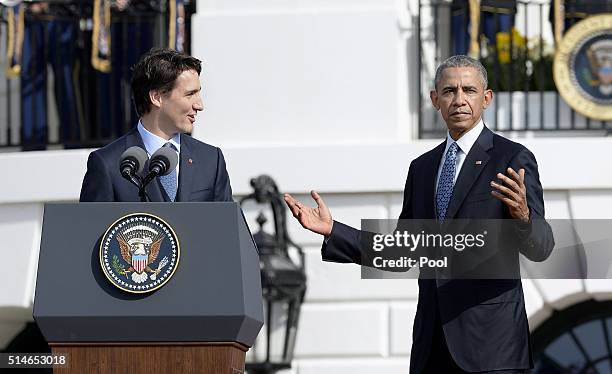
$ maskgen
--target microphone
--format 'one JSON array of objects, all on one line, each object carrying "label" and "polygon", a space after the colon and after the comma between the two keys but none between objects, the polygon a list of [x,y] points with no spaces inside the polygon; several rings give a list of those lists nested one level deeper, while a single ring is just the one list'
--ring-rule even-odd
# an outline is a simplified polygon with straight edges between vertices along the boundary
[{"label": "microphone", "polygon": [[137,179],[138,174],[142,173],[145,164],[148,158],[146,151],[141,148],[137,146],[133,146],[124,151],[120,158],[120,164],[119,164],[121,175],[126,179],[140,188],[140,181],[138,177]]},{"label": "microphone", "polygon": [[169,147],[161,147],[152,155],[149,164],[149,172],[143,181],[143,187],[152,181],[155,177],[168,174],[172,172],[176,167],[178,163],[178,156],[177,152]]}]

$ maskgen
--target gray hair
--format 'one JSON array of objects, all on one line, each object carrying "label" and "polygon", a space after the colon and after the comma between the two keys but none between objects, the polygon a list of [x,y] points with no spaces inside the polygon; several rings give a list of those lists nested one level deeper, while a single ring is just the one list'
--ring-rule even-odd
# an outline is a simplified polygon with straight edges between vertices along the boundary
[{"label": "gray hair", "polygon": [[485,89],[488,87],[488,81],[487,72],[485,68],[480,61],[465,55],[455,55],[450,57],[445,60],[437,67],[435,75],[434,84],[434,89],[436,89],[441,79],[442,73],[445,69],[449,68],[470,67],[474,68],[478,71],[481,80]]}]

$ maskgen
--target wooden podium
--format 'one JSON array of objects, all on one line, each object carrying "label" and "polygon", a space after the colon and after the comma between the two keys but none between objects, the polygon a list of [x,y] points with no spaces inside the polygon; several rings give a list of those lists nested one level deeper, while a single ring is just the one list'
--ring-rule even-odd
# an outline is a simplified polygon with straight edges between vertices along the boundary
[{"label": "wooden podium", "polygon": [[137,344],[123,343],[91,343],[87,344],[51,343],[52,353],[57,354],[66,354],[70,360],[67,368],[54,369],[54,373],[63,374],[102,374],[106,373],[121,374],[177,373],[184,374],[215,374],[222,373],[239,374],[244,372],[245,356],[248,347],[238,343],[141,343]]},{"label": "wooden podium", "polygon": [[[238,374],[244,372],[245,355],[263,325],[263,308],[258,254],[239,206],[235,203],[82,203],[78,204],[46,204],[45,209],[34,309],[34,317],[55,354],[67,354],[68,364],[64,367],[53,368],[55,373],[91,373],[134,374],[167,373]],[[128,293],[114,286],[103,273],[100,258],[102,239],[108,228],[123,217],[134,213],[149,214],[159,218],[172,227],[180,244],[180,258],[173,276],[160,288],[149,293]]]}]

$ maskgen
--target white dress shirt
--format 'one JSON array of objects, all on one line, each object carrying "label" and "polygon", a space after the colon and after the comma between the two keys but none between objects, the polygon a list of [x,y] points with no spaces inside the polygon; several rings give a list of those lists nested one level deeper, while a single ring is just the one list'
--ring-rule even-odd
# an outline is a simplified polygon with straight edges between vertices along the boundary
[{"label": "white dress shirt", "polygon": [[[481,117],[476,126],[464,134],[456,141],[458,148],[457,153],[455,173],[453,182],[456,182],[458,176],[467,155],[481,133],[484,128],[484,124]],[[448,132],[447,134],[446,147],[442,155],[441,162],[440,162],[436,180],[436,192],[446,155],[450,146],[454,141]]]},{"label": "white dress shirt", "polygon": [[[180,155],[180,134],[175,134],[170,140],[166,140],[152,133],[144,127],[141,121],[139,121],[137,128],[145,146],[146,151],[149,157],[165,144],[169,142],[176,148],[178,155]],[[177,179],[178,178],[179,172],[179,163],[177,163],[176,170]],[[177,184],[178,186],[178,179]]]}]

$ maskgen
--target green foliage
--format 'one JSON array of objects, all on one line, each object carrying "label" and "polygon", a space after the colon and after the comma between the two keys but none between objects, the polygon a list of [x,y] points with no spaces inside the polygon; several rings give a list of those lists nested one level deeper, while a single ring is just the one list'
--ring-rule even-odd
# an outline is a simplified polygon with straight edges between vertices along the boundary
[{"label": "green foliage", "polygon": [[117,255],[113,255],[111,265],[113,269],[117,274],[124,275],[126,274],[125,268],[122,265]]}]

